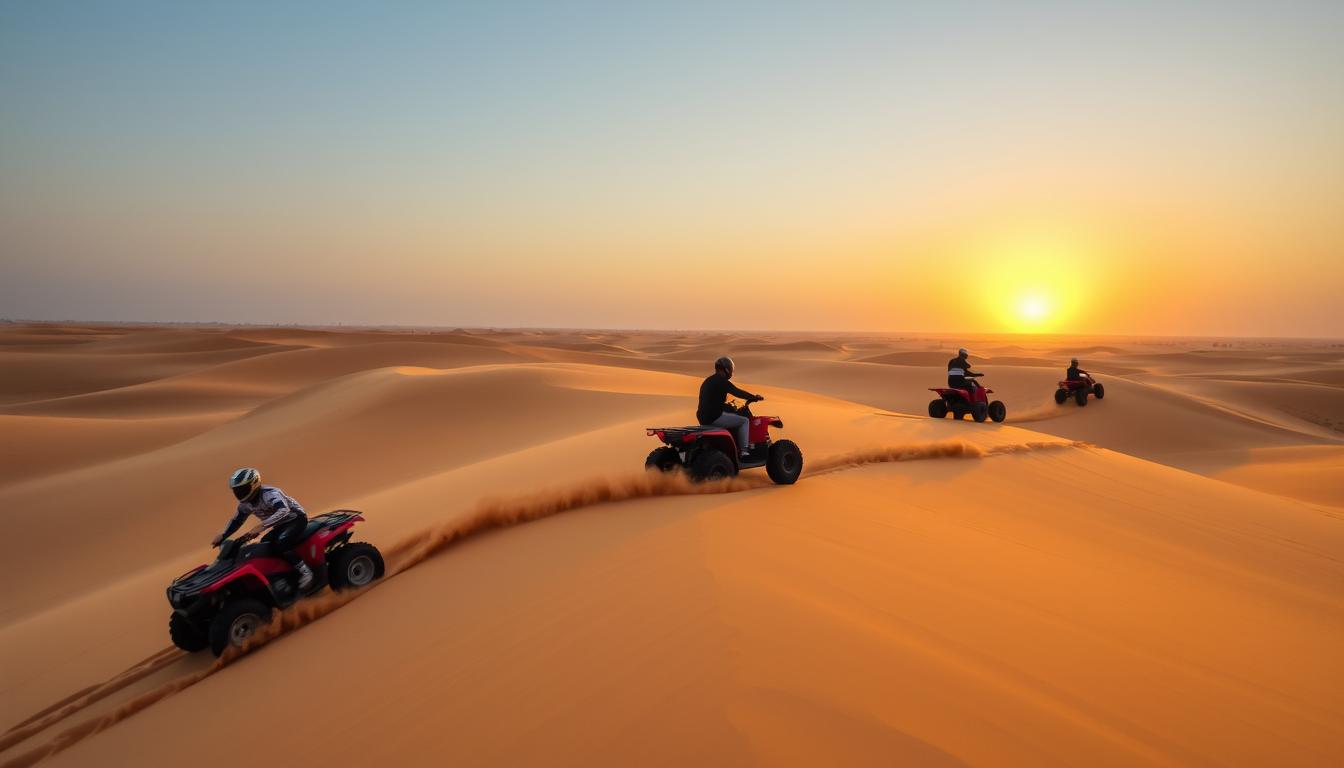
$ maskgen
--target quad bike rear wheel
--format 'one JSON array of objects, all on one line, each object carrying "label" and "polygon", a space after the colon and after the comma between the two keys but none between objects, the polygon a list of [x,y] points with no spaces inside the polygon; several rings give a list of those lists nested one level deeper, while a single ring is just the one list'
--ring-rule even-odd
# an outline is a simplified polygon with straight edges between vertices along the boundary
[{"label": "quad bike rear wheel", "polygon": [[663,446],[653,450],[646,459],[645,469],[655,469],[661,472],[669,472],[682,465],[680,453],[670,446]]},{"label": "quad bike rear wheel", "polygon": [[725,479],[735,474],[735,466],[730,458],[721,451],[714,449],[706,449],[697,453],[691,460],[688,469],[693,480],[700,481],[711,481]]},{"label": "quad bike rear wheel", "polygon": [[238,598],[226,602],[211,622],[208,634],[210,647],[215,656],[221,656],[228,647],[240,647],[256,636],[259,631],[271,622],[272,608],[257,600],[249,598]]},{"label": "quad bike rear wheel", "polygon": [[988,406],[984,403],[973,403],[971,409],[972,418],[978,423],[985,421],[988,416]]},{"label": "quad bike rear wheel", "polygon": [[202,650],[209,645],[209,639],[206,633],[194,625],[185,617],[175,611],[170,617],[169,624],[169,631],[171,639],[175,646],[184,651],[192,653]]},{"label": "quad bike rear wheel", "polygon": [[1094,396],[1098,399],[1104,399],[1104,388],[1102,384],[1098,383],[1093,386],[1093,392]]},{"label": "quad bike rear wheel", "polygon": [[328,581],[333,590],[364,587],[384,574],[384,562],[380,552],[372,544],[360,542],[343,545],[336,549],[328,558]]},{"label": "quad bike rear wheel", "polygon": [[803,467],[803,459],[801,451],[793,441],[787,440],[781,440],[771,444],[766,464],[767,472],[773,483],[786,485],[795,483],[800,475]]},{"label": "quad bike rear wheel", "polygon": [[946,403],[943,399],[939,398],[931,401],[928,406],[928,413],[930,417],[938,419],[944,418],[948,412],[948,408]]},{"label": "quad bike rear wheel", "polygon": [[1060,388],[1055,391],[1054,398],[1055,402],[1062,405],[1069,397],[1068,389]]},{"label": "quad bike rear wheel", "polygon": [[1084,387],[1079,389],[1074,392],[1074,399],[1079,407],[1086,406],[1087,402],[1087,391]]},{"label": "quad bike rear wheel", "polygon": [[995,401],[989,403],[988,409],[988,414],[991,420],[996,423],[1000,423],[1004,421],[1006,417],[1006,407],[1002,401]]}]

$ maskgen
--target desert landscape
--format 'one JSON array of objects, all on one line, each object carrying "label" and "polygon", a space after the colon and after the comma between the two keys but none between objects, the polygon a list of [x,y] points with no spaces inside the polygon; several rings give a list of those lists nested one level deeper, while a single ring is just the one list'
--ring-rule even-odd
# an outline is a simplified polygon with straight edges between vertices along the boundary
[{"label": "desert landscape", "polygon": [[[1344,341],[1283,339],[597,331],[8,323],[0,326],[0,501],[8,536],[0,611],[0,766],[234,765],[254,753],[274,765],[1338,765],[1344,740]],[[277,616],[265,639],[242,654],[183,653],[169,645],[164,588],[179,574],[214,557],[208,543],[233,511],[225,480],[237,466],[254,466],[313,513],[346,507],[367,516],[357,533],[387,554],[387,574],[367,590],[307,600]],[[801,480],[777,487],[758,469],[706,485],[641,468],[655,442],[644,429],[693,423],[696,389],[720,354],[733,356],[740,385],[767,397],[755,412],[778,416],[805,456]],[[925,408],[960,345],[1008,409],[1004,423],[929,418]],[[1106,385],[1106,399],[1055,404],[1052,395],[1071,355]]]}]

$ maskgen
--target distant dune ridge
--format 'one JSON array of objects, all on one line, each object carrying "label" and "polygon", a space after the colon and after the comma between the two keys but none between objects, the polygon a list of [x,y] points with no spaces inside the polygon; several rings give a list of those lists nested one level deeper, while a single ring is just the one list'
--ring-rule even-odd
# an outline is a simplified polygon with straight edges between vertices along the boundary
[{"label": "distant dune ridge", "polygon": [[[810,334],[71,326],[0,324],[0,502],[14,547],[1,562],[1,766],[52,765],[234,764],[236,753],[193,746],[217,741],[220,718],[242,700],[286,700],[301,685],[312,707],[285,729],[247,733],[248,746],[286,763],[934,765],[1333,764],[1344,751],[1344,436],[1344,344],[1326,341],[910,337]],[[364,593],[319,596],[277,616],[262,649],[218,660],[168,649],[163,586],[202,559],[232,506],[222,481],[238,465],[255,465],[313,511],[342,507],[366,512],[361,534],[388,554],[389,578]],[[643,427],[690,422],[698,381],[718,354],[734,354],[743,386],[768,396],[756,412],[778,414],[806,457],[799,484],[776,488],[759,469],[720,485],[698,485],[637,469],[654,443]],[[924,410],[955,347],[965,346],[1009,411],[1004,425],[928,419]],[[1072,353],[1107,384],[1105,401],[1055,406],[1050,396]],[[347,715],[360,740],[326,738],[331,705]]]}]

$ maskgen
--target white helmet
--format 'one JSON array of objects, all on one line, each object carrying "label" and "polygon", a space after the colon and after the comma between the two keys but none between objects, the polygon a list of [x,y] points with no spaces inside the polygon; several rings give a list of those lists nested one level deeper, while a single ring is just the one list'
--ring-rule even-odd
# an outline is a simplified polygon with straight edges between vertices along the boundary
[{"label": "white helmet", "polygon": [[261,486],[261,477],[259,471],[253,468],[240,468],[232,474],[229,481],[230,487],[235,497],[240,501],[245,501],[253,497]]},{"label": "white helmet", "polygon": [[731,378],[735,370],[735,365],[733,360],[727,356],[722,356],[715,361],[715,367],[716,371],[721,370],[725,373],[728,378]]}]

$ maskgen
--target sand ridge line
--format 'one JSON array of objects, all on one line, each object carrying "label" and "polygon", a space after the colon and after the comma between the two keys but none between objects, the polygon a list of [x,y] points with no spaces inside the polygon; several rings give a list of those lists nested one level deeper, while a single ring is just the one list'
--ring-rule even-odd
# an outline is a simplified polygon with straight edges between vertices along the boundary
[{"label": "sand ridge line", "polygon": [[[669,496],[721,494],[768,488],[774,484],[765,476],[739,476],[712,483],[694,483],[683,473],[646,472],[610,478],[593,478],[568,487],[548,489],[520,496],[480,499],[474,512],[461,519],[427,529],[403,538],[386,550],[388,570],[386,577],[370,586],[375,587],[450,547],[489,532],[547,518],[568,511],[628,500]],[[49,741],[2,764],[0,768],[25,768],[92,736],[219,671],[253,649],[327,615],[371,590],[367,588],[349,592],[328,592],[275,613],[269,626],[239,650],[231,649],[207,667],[170,680],[107,713],[62,731]],[[818,460],[803,476],[827,474],[873,464],[948,458],[980,458],[1036,451],[1093,447],[1083,441],[1033,441],[982,447],[960,440],[939,441],[862,449]],[[148,659],[158,665],[128,680],[145,662],[114,677],[88,695],[52,712],[59,704],[46,708],[51,717],[35,715],[7,733],[0,751],[26,739],[150,673],[187,656],[169,646]]]}]

